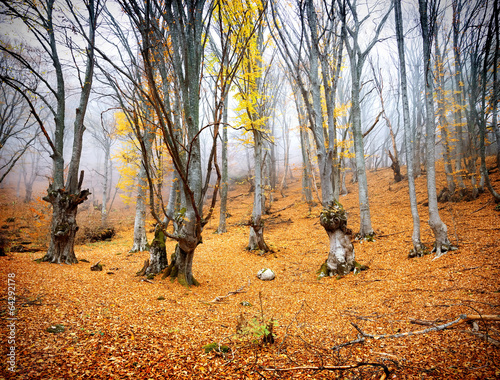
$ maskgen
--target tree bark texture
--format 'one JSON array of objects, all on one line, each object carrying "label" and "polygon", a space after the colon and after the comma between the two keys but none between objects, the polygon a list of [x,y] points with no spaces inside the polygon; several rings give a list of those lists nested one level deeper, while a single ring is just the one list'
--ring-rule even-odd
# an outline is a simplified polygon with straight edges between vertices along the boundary
[{"label": "tree bark texture", "polygon": [[194,255],[194,248],[182,249],[181,246],[181,242],[176,245],[175,252],[171,256],[171,261],[164,274],[162,278],[170,277],[173,282],[176,278],[180,285],[182,285],[187,287],[192,286],[198,286],[199,282],[195,279],[192,273],[192,266]]},{"label": "tree bark texture", "polygon": [[51,238],[48,250],[42,261],[57,263],[73,264],[78,262],[74,250],[75,235],[79,228],[76,223],[77,209],[78,205],[84,202],[91,193],[87,190],[80,190],[79,188],[77,193],[71,193],[63,189],[54,189],[49,186],[48,193],[43,199],[51,204],[53,209],[51,227]]},{"label": "tree bark texture", "polygon": [[165,244],[166,238],[161,228],[157,225],[155,229],[155,234],[152,242],[150,248],[149,266],[147,268],[144,275],[148,275],[152,274],[155,275],[159,273],[168,266],[168,261],[166,253],[166,248]]},{"label": "tree bark texture", "polygon": [[270,250],[265,242],[263,233],[264,229],[262,218],[263,210],[262,174],[262,144],[263,146],[261,132],[253,129],[254,141],[254,160],[255,164],[254,183],[255,186],[254,191],[254,195],[253,210],[250,225],[249,243],[247,247],[248,250],[261,250],[265,252]]},{"label": "tree bark texture", "polygon": [[320,269],[323,276],[344,276],[354,269],[355,261],[355,257],[354,248],[351,242],[350,237],[352,233],[347,227],[347,216],[345,211],[341,204],[337,202],[333,202],[329,207],[323,209],[320,215],[320,223],[325,229],[328,235],[330,243],[330,249],[328,257],[326,261],[326,267]]}]

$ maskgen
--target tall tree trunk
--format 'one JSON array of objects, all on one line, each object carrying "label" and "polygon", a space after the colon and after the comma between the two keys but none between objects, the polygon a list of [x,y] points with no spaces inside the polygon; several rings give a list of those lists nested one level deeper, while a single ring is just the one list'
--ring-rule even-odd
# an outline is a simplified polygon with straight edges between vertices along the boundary
[{"label": "tall tree trunk", "polygon": [[[494,29],[498,29],[498,23],[495,27],[494,22],[498,22],[498,11],[496,1],[495,3],[495,12],[490,21],[485,46],[483,52],[482,88],[481,103],[483,112],[482,112],[479,125],[480,131],[480,145],[481,171],[485,184],[497,203],[500,203],[500,194],[496,192],[491,183],[486,165],[485,139],[487,126],[486,113],[487,82],[488,73],[491,69],[489,56],[493,38]],[[494,57],[493,64],[497,64],[498,60],[498,50],[493,53]],[[496,78],[496,66],[493,72]],[[496,46],[498,49],[498,42]]]},{"label": "tall tree trunk", "polygon": [[410,115],[409,111],[407,82],[405,56],[404,51],[403,23],[401,7],[401,0],[395,0],[395,20],[398,51],[400,66],[401,87],[403,108],[403,122],[405,134],[404,142],[406,147],[407,169],[410,203],[413,222],[413,227],[412,238],[413,248],[409,256],[411,257],[418,256],[422,256],[425,248],[421,242],[420,227],[420,218],[418,212],[414,173],[413,172],[413,161],[414,157],[413,150],[412,133],[410,125]]},{"label": "tall tree trunk", "polygon": [[253,130],[254,142],[254,160],[255,164],[254,183],[254,197],[252,217],[250,223],[250,228],[249,243],[247,247],[248,250],[260,250],[264,252],[268,252],[269,248],[265,242],[263,233],[264,229],[264,225],[262,220],[263,206],[262,197],[263,199],[262,180],[262,147],[263,143],[261,133],[255,129]]},{"label": "tall tree trunk", "polygon": [[424,58],[425,90],[426,118],[426,145],[427,149],[426,164],[427,185],[429,217],[429,224],[434,234],[435,239],[434,248],[436,252],[436,257],[440,256],[450,249],[450,243],[448,239],[447,228],[440,218],[437,200],[436,185],[435,158],[435,134],[436,130],[435,123],[435,117],[433,101],[433,80],[431,66],[431,39],[432,31],[429,31],[429,27],[427,9],[427,0],[419,0],[419,8],[422,34]]},{"label": "tall tree trunk", "polygon": [[110,146],[106,145],[104,161],[104,180],[102,192],[102,197],[101,220],[101,225],[106,227],[107,223],[108,211],[107,207],[108,199],[108,191],[109,175],[110,153]]},{"label": "tall tree trunk", "polygon": [[219,224],[217,229],[217,233],[220,234],[227,232],[226,220],[227,216],[227,208],[228,186],[228,132],[227,128],[228,110],[228,96],[224,101],[223,120],[222,143],[221,153],[222,167],[220,195],[220,207]]},{"label": "tall tree trunk", "polygon": [[379,21],[373,37],[367,44],[366,48],[362,52],[359,42],[359,33],[361,25],[364,20],[359,19],[357,13],[357,7],[356,3],[349,0],[345,0],[343,5],[340,0],[338,2],[341,7],[341,16],[343,27],[347,27],[346,12],[345,7],[347,3],[353,16],[353,25],[349,29],[349,33],[343,33],[344,43],[349,57],[351,76],[351,116],[353,136],[356,160],[356,165],[358,184],[358,193],[360,213],[360,227],[359,236],[363,238],[374,235],[371,221],[364,154],[364,146],[361,122],[361,116],[360,99],[362,70],[368,54],[378,41],[382,29],[392,9],[392,3],[381,20]]},{"label": "tall tree trunk", "polygon": [[322,203],[326,208],[334,199],[333,184],[332,180],[333,172],[333,155],[326,146],[325,139],[325,134],[323,128],[323,121],[321,99],[321,92],[319,74],[319,43],[317,35],[316,15],[312,0],[307,0],[306,7],[307,17],[313,41],[310,51],[310,70],[309,74],[312,98],[312,119],[314,124],[312,130],[316,145],[321,185]]},{"label": "tall tree trunk", "polygon": [[300,130],[301,149],[302,157],[302,192],[305,198],[306,203],[311,206],[315,203],[313,199],[312,188],[313,186],[311,178],[312,178],[312,171],[309,153],[310,147],[309,141],[308,130],[301,123]]},{"label": "tall tree trunk", "polygon": [[[83,141],[83,134],[85,130],[84,121],[92,85],[95,61],[94,50],[98,11],[99,5],[90,0],[87,6],[89,23],[89,28],[87,37],[88,45],[86,51],[86,63],[85,72],[78,105],[75,112],[72,153],[69,165],[67,178],[64,187],[64,160],[63,156],[64,148],[65,106],[65,96],[63,66],[59,60],[56,44],[56,40],[53,29],[48,29],[52,56],[52,62],[55,66],[57,85],[57,111],[55,115],[56,128],[54,137],[55,141],[55,146],[51,144],[54,151],[52,156],[53,162],[53,183],[49,185],[46,196],[42,199],[52,204],[53,210],[51,228],[51,236],[48,251],[42,260],[54,263],[63,263],[71,264],[77,262],[74,250],[75,236],[78,229],[76,218],[78,205],[86,201],[90,192],[86,190],[81,190],[84,176],[83,171],[79,172]],[[52,25],[52,4],[48,13]]]},{"label": "tall tree trunk", "polygon": [[415,127],[414,134],[415,138],[414,147],[414,176],[418,178],[421,174],[421,153],[422,145],[421,143],[423,126],[422,117],[422,111],[420,99],[417,99],[417,112],[415,122],[414,121]]},{"label": "tall tree trunk", "polygon": [[290,143],[289,128],[287,120],[285,118],[284,123],[283,129],[284,143],[284,168],[283,177],[281,183],[281,190],[283,195],[283,189],[289,188],[288,187],[287,179],[288,173],[291,180],[293,179],[293,175],[289,166],[289,153]]},{"label": "tall tree trunk", "polygon": [[293,92],[299,123],[299,131],[302,160],[302,193],[308,205],[312,206],[314,203],[312,190],[313,186],[312,181],[312,172],[310,156],[310,145],[307,124],[307,119],[305,114],[304,105],[298,89],[296,85],[294,86],[292,79],[289,81],[294,88]]},{"label": "tall tree trunk", "polygon": [[138,181],[136,203],[136,208],[134,224],[134,228],[133,245],[130,252],[134,252],[147,251],[149,247],[146,234],[146,203],[147,190],[146,171],[142,163],[138,176]]},{"label": "tall tree trunk", "polygon": [[462,160],[464,155],[463,140],[463,131],[462,127],[463,123],[462,109],[465,108],[464,103],[462,79],[462,68],[459,44],[460,30],[460,11],[459,9],[461,0],[452,0],[453,12],[453,20],[452,24],[453,32],[453,47],[454,59],[455,73],[453,76],[455,105],[454,118],[456,136],[455,153],[455,171],[457,175],[457,181],[460,189],[465,189],[466,187],[464,180],[464,169],[462,165]]},{"label": "tall tree trunk", "polygon": [[371,220],[368,193],[368,189],[365,165],[363,135],[361,129],[361,114],[359,92],[360,94],[360,77],[359,66],[355,62],[351,61],[352,89],[351,93],[352,105],[351,109],[352,115],[352,124],[355,153],[356,171],[356,175],[358,182],[358,191],[360,215],[360,228],[359,235],[363,238],[374,234],[371,222]]},{"label": "tall tree trunk", "polygon": [[500,127],[498,123],[498,108],[500,93],[500,82],[498,78],[498,73],[500,42],[500,34],[499,15],[500,11],[498,1],[494,1],[494,9],[495,45],[492,64],[493,70],[493,93],[491,101],[492,109],[492,128],[495,134],[496,139],[497,151],[496,161],[498,170],[500,171]]},{"label": "tall tree trunk", "polygon": [[456,186],[453,175],[453,168],[451,158],[451,152],[449,134],[449,124],[446,117],[446,109],[444,92],[445,88],[444,77],[444,66],[438,44],[437,34],[436,34],[434,43],[435,51],[435,63],[437,79],[436,79],[438,87],[437,92],[438,111],[440,128],[443,138],[444,149],[443,154],[445,171],[448,191],[452,194],[455,192]]}]

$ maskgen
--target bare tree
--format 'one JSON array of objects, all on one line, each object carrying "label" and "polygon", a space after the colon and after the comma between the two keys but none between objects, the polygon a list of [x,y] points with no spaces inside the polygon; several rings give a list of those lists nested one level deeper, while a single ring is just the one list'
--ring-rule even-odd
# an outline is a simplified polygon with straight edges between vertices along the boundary
[{"label": "bare tree", "polygon": [[[499,11],[497,2],[495,2],[493,11],[488,22],[487,35],[483,51],[483,64],[481,76],[482,80],[481,89],[481,107],[482,111],[479,117],[480,146],[480,154],[481,162],[480,166],[482,175],[485,181],[485,184],[497,203],[500,202],[500,194],[493,188],[486,165],[485,141],[487,125],[486,104],[488,76],[489,72],[493,71],[493,91],[497,90],[498,85],[496,81],[498,58],[498,40],[493,48],[493,39],[498,36],[498,13]],[[493,103],[496,109],[496,99],[494,99]],[[496,98],[498,95],[494,93],[493,97]],[[493,59],[489,56],[493,53]],[[496,120],[495,116],[492,120]]]},{"label": "bare tree", "polygon": [[[85,201],[89,194],[89,190],[82,190],[83,180],[83,171],[79,174],[79,167],[82,148],[85,116],[93,81],[95,36],[101,5],[100,0],[88,0],[83,2],[83,7],[75,7],[71,0],[56,5],[55,0],[35,1],[30,0],[22,2],[2,0],[2,13],[22,22],[27,31],[37,42],[40,47],[40,53],[46,61],[42,70],[38,69],[16,49],[15,45],[2,44],[0,49],[17,61],[28,74],[39,81],[42,88],[30,88],[30,81],[21,82],[15,77],[2,78],[10,86],[23,95],[50,146],[53,165],[53,177],[48,189],[48,193],[43,199],[51,204],[53,208],[50,245],[44,261],[73,264],[77,262],[74,250],[75,235],[78,229],[76,222],[78,205]],[[79,81],[79,102],[75,112],[72,152],[65,181],[64,140],[66,121],[67,94],[66,83],[69,77],[76,77]],[[40,115],[40,110],[32,100],[33,96],[38,98],[51,113],[54,121],[54,135],[50,136],[48,127]],[[75,71],[68,70],[64,64],[61,40],[67,38],[70,52]],[[79,66],[76,59],[77,54],[84,57],[84,70]],[[70,22],[69,26],[59,23],[60,18]],[[84,47],[77,46],[78,39],[83,40]],[[78,9],[84,9],[85,14],[78,13]],[[52,65],[53,71],[49,70]]]},{"label": "bare tree", "polygon": [[[28,80],[14,58],[10,57],[6,52],[0,52],[0,96],[0,183],[1,183],[23,155],[33,144],[41,131],[36,126],[36,121],[30,117],[28,104],[21,93],[9,85],[7,80],[2,79],[11,77],[20,82]],[[31,83],[31,87],[36,88],[38,81],[34,79],[35,83]]]},{"label": "bare tree", "polygon": [[392,4],[379,22],[374,35],[367,43],[364,49],[360,46],[360,33],[362,25],[369,17],[369,15],[361,19],[358,17],[357,0],[345,0],[346,5],[350,12],[352,22],[348,24],[346,8],[341,13],[342,21],[347,31],[344,41],[350,62],[351,84],[351,117],[354,145],[356,156],[356,166],[358,182],[358,189],[360,213],[360,228],[359,235],[363,238],[374,234],[371,222],[365,165],[363,135],[361,127],[361,110],[360,106],[361,80],[363,67],[368,55],[378,41],[383,27],[392,9]]},{"label": "bare tree", "polygon": [[404,49],[404,44],[403,23],[401,7],[401,0],[395,0],[395,22],[400,73],[401,83],[401,88],[403,111],[403,121],[405,132],[405,139],[404,141],[406,149],[407,169],[407,173],[409,189],[410,204],[413,221],[413,227],[412,238],[413,248],[409,256],[421,256],[425,248],[421,242],[420,231],[420,218],[418,212],[413,163],[414,157],[412,139],[412,133],[410,125],[410,114],[409,110],[406,68]]},{"label": "bare tree", "polygon": [[[223,67],[219,72],[214,111],[215,120],[200,128],[200,85],[202,78],[202,65],[206,40],[209,34],[207,29],[215,3],[203,1],[174,1],[165,3],[153,0],[144,2],[134,1],[119,1],[133,29],[137,33],[138,53],[129,52],[134,68],[146,82],[145,87],[123,67],[104,51],[99,52],[116,71],[116,78],[111,78],[111,82],[124,81],[121,91],[127,86],[132,93],[140,94],[150,113],[136,112],[141,117],[155,127],[154,131],[162,140],[162,147],[168,152],[178,178],[181,208],[173,217],[176,227],[173,231],[167,230],[168,211],[164,208],[162,195],[155,180],[155,155],[148,156],[144,139],[137,133],[149,189],[149,204],[151,213],[163,235],[177,241],[176,250],[164,274],[176,279],[185,286],[198,284],[193,275],[192,266],[196,246],[201,243],[203,228],[213,213],[220,183],[220,171],[218,167],[216,143],[219,137],[219,130],[228,89],[237,69],[237,65],[227,70]],[[208,129],[212,132],[205,181],[203,180],[200,142],[201,134]],[[213,166],[217,174],[217,180],[207,215],[203,213],[203,201],[208,188],[208,184]],[[237,50],[225,50],[229,45],[223,39],[222,46],[228,60],[234,54],[242,54]],[[173,109],[176,102],[172,97],[178,99],[180,109]],[[118,45],[118,54],[123,50]],[[163,218],[156,211],[161,210]],[[141,59],[134,61],[136,55]]]},{"label": "bare tree", "polygon": [[106,110],[100,113],[100,119],[99,124],[93,122],[89,123],[89,129],[90,133],[101,149],[103,153],[103,173],[98,173],[102,179],[102,194],[101,217],[101,225],[106,227],[108,214],[112,210],[108,210],[108,203],[110,196],[110,192],[108,191],[111,185],[111,176],[113,168],[111,158],[111,149],[116,140],[116,121],[108,116],[106,114]]},{"label": "bare tree", "polygon": [[450,243],[448,239],[447,228],[440,218],[437,200],[436,185],[435,156],[435,141],[436,131],[434,107],[433,95],[434,93],[431,60],[432,37],[435,31],[437,5],[434,0],[419,0],[420,25],[422,34],[425,81],[426,130],[426,168],[427,184],[429,219],[429,224],[434,234],[435,239],[434,248],[437,258],[450,249]]}]

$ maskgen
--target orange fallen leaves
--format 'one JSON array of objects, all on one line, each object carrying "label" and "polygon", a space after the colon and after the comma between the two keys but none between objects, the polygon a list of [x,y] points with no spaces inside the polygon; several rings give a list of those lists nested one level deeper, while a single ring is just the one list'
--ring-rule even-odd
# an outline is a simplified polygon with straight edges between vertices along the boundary
[{"label": "orange fallen leaves", "polygon": [[[33,262],[41,253],[16,253],[1,259],[0,277],[6,279],[8,273],[16,273],[17,296],[16,379],[73,378],[112,379],[134,378],[203,379],[277,378],[277,373],[264,372],[263,368],[298,368],[279,374],[279,378],[335,378],[339,372],[330,372],[324,367],[354,366],[359,362],[384,363],[399,378],[494,378],[500,375],[498,347],[473,332],[498,338],[498,322],[467,324],[437,332],[395,339],[377,339],[346,345],[334,351],[330,348],[356,339],[357,333],[350,322],[356,323],[364,332],[375,336],[420,330],[410,320],[429,321],[438,325],[448,322],[463,314],[499,314],[500,269],[499,214],[492,204],[477,211],[490,200],[486,192],[473,202],[440,204],[442,218],[448,226],[450,239],[460,248],[434,261],[432,256],[408,260],[412,229],[406,181],[394,185],[390,168],[369,173],[372,222],[378,236],[375,242],[355,242],[356,260],[369,266],[369,270],[337,280],[331,277],[317,281],[316,272],[328,253],[328,239],[316,218],[310,218],[308,206],[300,201],[300,181],[296,180],[286,192],[287,198],[277,197],[271,210],[281,210],[266,217],[265,236],[275,253],[262,256],[246,251],[248,227],[240,225],[251,214],[251,196],[244,185],[237,185],[230,195],[246,194],[229,201],[228,234],[215,235],[218,217],[213,218],[204,230],[204,242],[197,250],[194,262],[194,273],[202,286],[188,289],[158,277],[149,284],[134,275],[148,256],[147,251],[130,255],[132,218],[123,210],[114,215],[124,221],[114,241],[76,246],[77,257],[90,261],[70,266]],[[258,292],[262,292],[264,317],[277,320],[275,345],[260,346],[246,336],[236,335],[236,322],[241,314],[248,319],[261,315]],[[356,231],[359,226],[356,187],[348,183],[349,194],[340,200],[349,213],[348,226]],[[432,233],[426,224],[425,177],[417,178],[423,241],[431,245]],[[381,377],[382,368],[363,366],[341,374],[347,377]],[[254,275],[265,266],[276,272],[275,281],[261,282]],[[230,353],[205,352],[202,347],[213,342],[228,345]],[[65,325],[64,333],[50,334],[45,329],[54,324]],[[99,260],[104,264],[103,272],[90,272],[90,266]],[[1,349],[8,347],[5,336],[6,322],[2,319]],[[13,212],[3,197],[1,215]],[[493,184],[499,188],[500,175],[492,173]],[[0,363],[2,375],[10,379],[5,363]],[[220,302],[205,302],[229,294]],[[168,242],[168,251],[173,252],[174,242]],[[243,284],[246,292],[236,292]],[[2,286],[2,299],[8,289]],[[319,214],[319,205],[311,213]],[[106,274],[113,267],[114,276]]]}]

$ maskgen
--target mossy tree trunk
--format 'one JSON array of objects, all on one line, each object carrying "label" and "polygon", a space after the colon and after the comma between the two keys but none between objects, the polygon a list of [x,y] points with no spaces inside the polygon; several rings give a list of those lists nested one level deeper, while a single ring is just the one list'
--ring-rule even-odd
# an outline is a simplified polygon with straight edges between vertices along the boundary
[{"label": "mossy tree trunk", "polygon": [[74,245],[76,233],[78,229],[76,221],[77,209],[78,205],[84,202],[91,193],[87,190],[80,190],[76,193],[71,193],[63,189],[54,190],[51,186],[48,190],[48,195],[42,199],[52,204],[53,210],[51,229],[51,238],[48,251],[42,260],[54,263],[60,263],[73,264],[78,262],[74,250]]},{"label": "mossy tree trunk", "polygon": [[145,275],[149,275],[151,274],[155,275],[159,273],[168,266],[168,261],[166,253],[166,248],[165,244],[166,238],[164,233],[162,229],[157,225],[155,229],[155,235],[150,247],[150,251],[149,265],[145,271]]},{"label": "mossy tree trunk", "polygon": [[193,286],[191,285],[198,286],[199,282],[195,279],[192,273],[192,266],[194,255],[195,248],[187,250],[181,249],[180,242],[176,245],[175,252],[171,256],[171,261],[164,274],[162,278],[170,277],[173,282],[176,278],[180,284],[186,287]]},{"label": "mossy tree trunk", "polygon": [[354,248],[349,237],[352,233],[347,227],[347,218],[346,213],[341,204],[337,202],[333,202],[327,207],[323,209],[320,215],[320,223],[325,229],[329,237],[330,243],[330,249],[328,257],[325,264],[321,269],[320,275],[325,276],[344,276],[354,269],[355,261],[355,257]]}]

